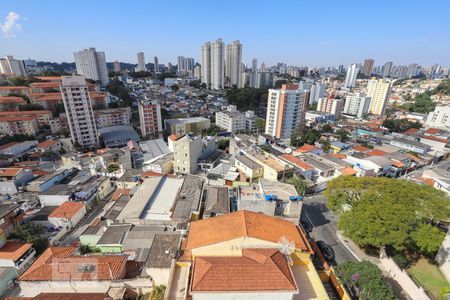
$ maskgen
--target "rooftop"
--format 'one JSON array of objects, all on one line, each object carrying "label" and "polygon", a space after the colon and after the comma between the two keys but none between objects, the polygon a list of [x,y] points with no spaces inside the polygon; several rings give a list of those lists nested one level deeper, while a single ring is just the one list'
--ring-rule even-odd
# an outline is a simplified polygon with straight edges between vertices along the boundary
[{"label": "rooftop", "polygon": [[220,214],[225,214],[230,212],[230,201],[228,193],[228,188],[221,186],[209,186],[206,190],[206,196],[204,214],[209,215],[213,213],[217,215]]},{"label": "rooftop", "polygon": [[69,219],[76,215],[85,205],[81,202],[64,202],[51,213],[48,217],[51,218],[64,218]]},{"label": "rooftop", "polygon": [[191,223],[187,240],[186,249],[188,250],[205,246],[219,243],[242,237],[250,237],[275,243],[279,241],[282,236],[286,237],[289,240],[294,242],[297,248],[304,251],[311,252],[311,248],[305,236],[301,231],[300,228],[290,221],[275,217],[269,216],[254,212],[243,210],[207,219],[195,221]]},{"label": "rooftop", "polygon": [[201,199],[203,186],[203,179],[200,177],[192,175],[186,175],[185,177],[179,193],[178,194],[175,201],[175,206],[173,210],[172,218],[173,222],[177,224],[188,223],[191,218],[191,212],[195,212],[200,210]]},{"label": "rooftop", "polygon": [[284,255],[276,249],[243,249],[242,256],[226,257],[196,257],[194,263],[191,284],[191,288],[192,292],[223,291],[227,292],[236,291],[296,291],[297,287],[288,263]]},{"label": "rooftop", "polygon": [[257,170],[262,168],[263,167],[251,159],[244,155],[239,155],[241,156],[236,156],[236,158],[234,158],[243,164],[247,167],[253,170]]},{"label": "rooftop", "polygon": [[16,261],[32,247],[32,244],[28,243],[22,243],[15,241],[9,241],[0,248],[0,259],[11,260]]},{"label": "rooftop", "polygon": [[180,243],[181,235],[177,233],[162,233],[155,235],[151,246],[147,262],[146,263],[146,267],[153,268],[170,268],[172,261],[176,256],[177,251]]}]

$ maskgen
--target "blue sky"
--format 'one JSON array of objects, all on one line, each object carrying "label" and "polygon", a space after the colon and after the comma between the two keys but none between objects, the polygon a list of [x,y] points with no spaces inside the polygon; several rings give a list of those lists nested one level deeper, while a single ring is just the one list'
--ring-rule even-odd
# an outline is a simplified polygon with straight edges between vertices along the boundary
[{"label": "blue sky", "polygon": [[49,61],[73,61],[73,51],[92,46],[106,52],[107,61],[117,60],[136,63],[136,52],[144,51],[148,62],[156,55],[161,63],[175,62],[178,55],[193,57],[198,61],[200,54],[200,47],[203,42],[221,37],[226,43],[239,39],[243,45],[243,61],[248,64],[255,58],[270,65],[279,62],[302,66],[334,66],[362,61],[368,57],[375,58],[375,66],[390,60],[399,65],[414,62],[424,65],[438,63],[450,68],[450,0],[385,0],[379,1],[351,0],[311,0],[273,1],[263,0],[197,1],[165,0],[153,1],[79,0],[75,1],[53,0],[0,0],[0,56],[11,54],[21,59],[30,58]]}]

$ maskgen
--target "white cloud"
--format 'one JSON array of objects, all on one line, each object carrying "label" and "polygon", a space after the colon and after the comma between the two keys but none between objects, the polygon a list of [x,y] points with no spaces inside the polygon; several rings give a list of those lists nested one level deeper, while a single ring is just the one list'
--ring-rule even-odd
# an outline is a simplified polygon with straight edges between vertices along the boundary
[{"label": "white cloud", "polygon": [[3,33],[5,37],[15,37],[15,32],[21,30],[21,24],[18,22],[24,19],[17,13],[10,11],[12,12],[9,12],[5,19],[3,23],[0,24],[0,28]]}]

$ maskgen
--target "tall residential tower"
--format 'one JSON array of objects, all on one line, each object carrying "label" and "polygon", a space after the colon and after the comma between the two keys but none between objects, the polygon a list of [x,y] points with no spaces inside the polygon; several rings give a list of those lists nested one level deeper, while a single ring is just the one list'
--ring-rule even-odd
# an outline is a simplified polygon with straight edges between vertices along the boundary
[{"label": "tall residential tower", "polygon": [[242,44],[237,40],[227,45],[226,50],[227,51],[226,56],[227,56],[226,63],[226,76],[229,81],[229,85],[239,87],[241,86],[242,66]]},{"label": "tall residential tower", "polygon": [[109,81],[108,77],[108,73],[106,63],[105,53],[98,51],[94,48],[88,48],[74,53],[76,68],[78,74],[83,76],[87,79],[95,80],[96,81],[100,81],[103,86],[107,85]]}]

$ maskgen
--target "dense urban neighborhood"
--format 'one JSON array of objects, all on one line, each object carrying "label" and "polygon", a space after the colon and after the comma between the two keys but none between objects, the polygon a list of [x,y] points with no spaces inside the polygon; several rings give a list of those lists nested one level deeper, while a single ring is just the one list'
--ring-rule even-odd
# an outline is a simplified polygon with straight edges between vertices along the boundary
[{"label": "dense urban neighborhood", "polygon": [[225,41],[220,38],[198,45],[199,59],[180,55],[173,62],[161,63],[155,55],[149,64],[144,52],[137,53],[135,63],[121,62],[93,47],[74,51],[72,62],[59,63],[20,58],[7,54],[0,61],[0,299],[100,299],[196,299],[421,299],[450,299],[450,68],[439,65],[381,63],[370,58],[344,66],[312,67],[265,63],[255,58],[249,63],[243,61],[244,46],[239,40]]}]

